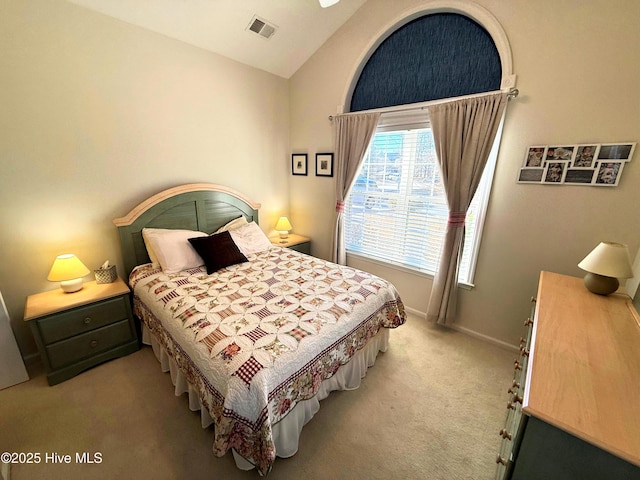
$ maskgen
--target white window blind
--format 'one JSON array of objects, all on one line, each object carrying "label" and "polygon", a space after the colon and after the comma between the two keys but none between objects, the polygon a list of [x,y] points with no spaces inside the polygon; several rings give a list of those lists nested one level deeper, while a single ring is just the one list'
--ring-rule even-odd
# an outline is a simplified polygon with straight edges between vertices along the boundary
[{"label": "white window blind", "polygon": [[[347,251],[382,261],[434,274],[437,268],[448,220],[448,207],[436,156],[433,135],[424,114],[418,116],[414,113],[404,116],[396,112],[391,115],[383,115],[359,173],[345,203],[345,242]],[[492,155],[467,215],[463,256],[460,267],[459,282],[472,284],[473,274],[496,156]]]}]

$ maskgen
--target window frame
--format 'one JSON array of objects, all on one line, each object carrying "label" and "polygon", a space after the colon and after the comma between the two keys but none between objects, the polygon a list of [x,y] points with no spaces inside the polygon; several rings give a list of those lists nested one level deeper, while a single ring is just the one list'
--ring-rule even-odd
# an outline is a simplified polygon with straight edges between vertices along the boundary
[{"label": "window frame", "polygon": [[[475,275],[489,204],[504,121],[504,115],[500,123],[491,151],[483,172],[483,177],[474,197],[479,194],[476,228],[472,250],[469,258],[468,277],[463,281],[458,280],[458,285],[467,289],[473,288]],[[381,112],[380,121],[371,142],[370,149],[376,134],[396,131],[403,131],[417,129],[431,128],[425,105],[401,108],[375,109]],[[347,255],[359,258],[390,268],[430,278],[434,277],[435,272],[387,259],[382,255],[373,257],[361,252],[350,250],[345,243],[345,250]],[[364,159],[346,196],[351,196],[355,182],[359,175],[364,164]],[[441,103],[432,101],[425,104]],[[368,148],[365,158],[370,154]]]}]

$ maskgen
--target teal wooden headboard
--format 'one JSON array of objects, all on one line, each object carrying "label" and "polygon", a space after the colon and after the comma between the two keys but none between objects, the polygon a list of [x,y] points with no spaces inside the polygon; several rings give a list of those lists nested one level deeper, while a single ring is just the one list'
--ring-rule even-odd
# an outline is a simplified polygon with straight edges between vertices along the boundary
[{"label": "teal wooden headboard", "polygon": [[182,185],[165,190],[140,203],[125,216],[112,220],[118,228],[125,271],[125,280],[128,280],[130,273],[135,266],[150,262],[142,236],[142,228],[186,229],[212,233],[228,222],[243,214],[249,222],[258,222],[258,211],[261,205],[252,201],[243,195],[229,188],[214,184],[201,183]]}]

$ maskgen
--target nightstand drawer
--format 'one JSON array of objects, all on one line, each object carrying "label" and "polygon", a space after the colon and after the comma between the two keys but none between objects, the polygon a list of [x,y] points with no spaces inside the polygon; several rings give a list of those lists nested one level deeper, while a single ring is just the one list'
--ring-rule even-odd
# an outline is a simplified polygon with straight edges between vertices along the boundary
[{"label": "nightstand drawer", "polygon": [[311,242],[304,242],[299,244],[290,246],[289,248],[296,251],[309,255],[311,254],[310,243]]},{"label": "nightstand drawer", "polygon": [[126,317],[125,319],[117,323],[76,336],[53,344],[46,347],[50,363],[52,368],[59,368],[77,361],[94,355],[120,345],[134,338],[129,321]]},{"label": "nightstand drawer", "polygon": [[94,304],[59,313],[51,316],[36,320],[44,344],[48,345],[72,336],[93,330],[117,321],[129,318],[126,303],[127,297],[122,296],[116,298],[107,300]]}]

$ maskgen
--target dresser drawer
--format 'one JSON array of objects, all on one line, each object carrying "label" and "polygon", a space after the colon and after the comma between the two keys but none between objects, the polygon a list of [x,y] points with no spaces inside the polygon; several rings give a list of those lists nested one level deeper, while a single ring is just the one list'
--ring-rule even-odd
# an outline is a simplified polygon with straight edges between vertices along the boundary
[{"label": "dresser drawer", "polygon": [[115,322],[128,318],[128,312],[126,302],[128,297],[122,296],[86,306],[62,312],[36,320],[44,344],[48,345],[61,340],[96,329]]},{"label": "dresser drawer", "polygon": [[47,346],[46,349],[51,367],[55,369],[68,365],[84,358],[90,357],[99,353],[120,345],[135,338],[131,330],[129,319],[125,319],[114,324],[91,331]]}]

